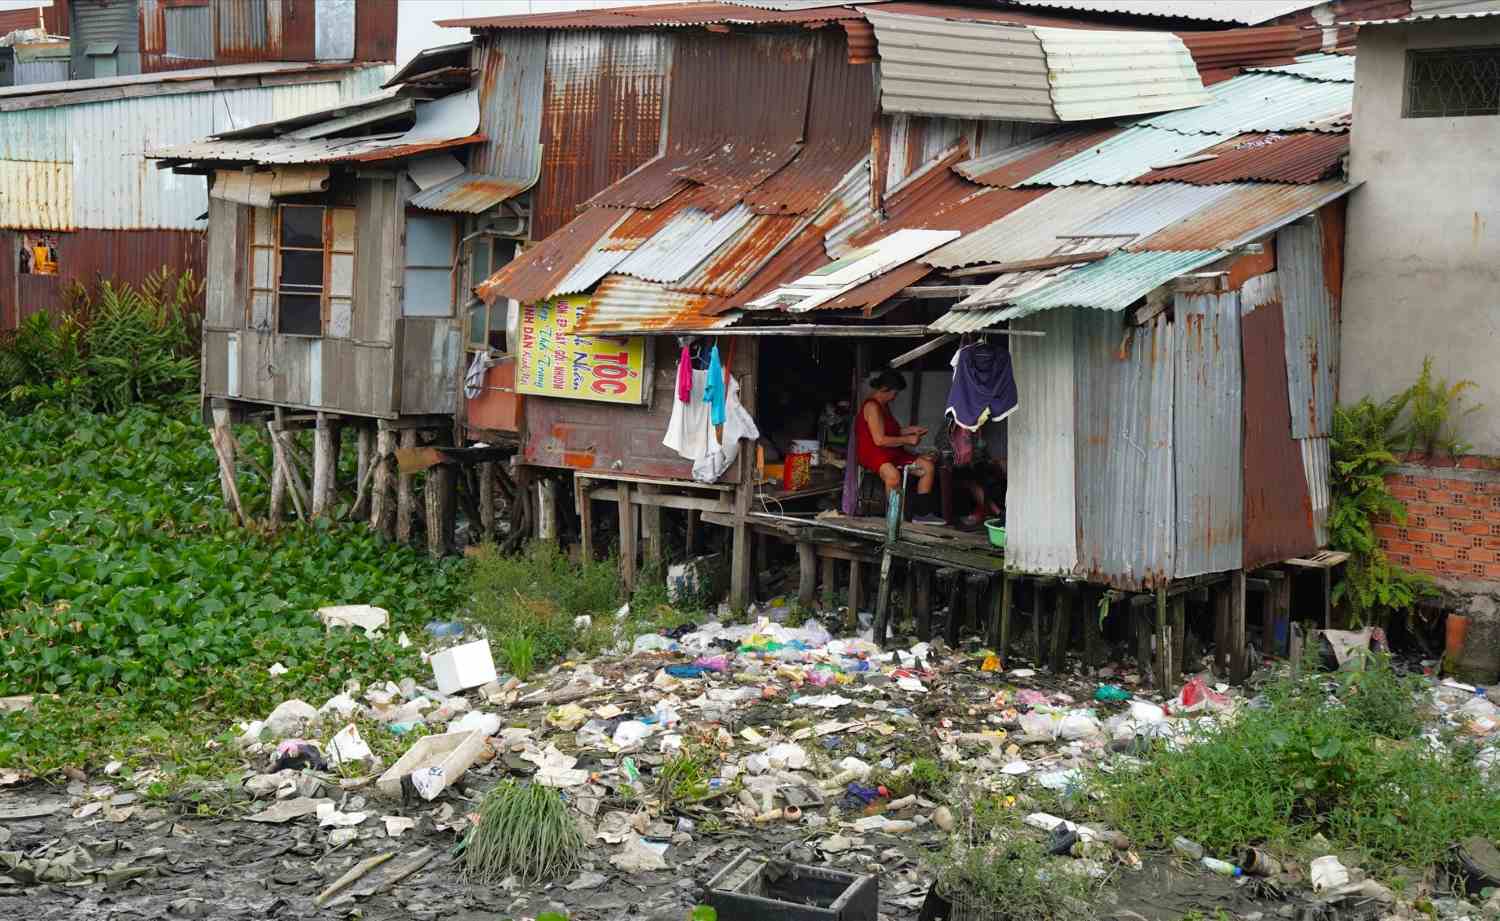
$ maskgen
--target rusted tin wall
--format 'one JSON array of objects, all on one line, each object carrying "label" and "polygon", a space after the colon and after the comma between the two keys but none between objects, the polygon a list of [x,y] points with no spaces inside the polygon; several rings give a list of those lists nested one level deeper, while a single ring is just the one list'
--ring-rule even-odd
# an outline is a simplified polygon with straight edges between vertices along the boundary
[{"label": "rusted tin wall", "polygon": [[1177,294],[1174,303],[1177,362],[1175,388],[1174,426],[1176,501],[1176,545],[1174,578],[1237,570],[1243,561],[1242,392],[1239,291],[1219,294]]},{"label": "rusted tin wall", "polygon": [[[523,454],[524,462],[540,466],[690,480],[692,464],[662,444],[674,402],[678,349],[672,336],[652,337],[647,346],[654,349],[653,395],[649,406],[627,406],[587,401],[529,396],[524,401],[525,428]],[[741,398],[753,410],[756,381],[757,342],[752,336],[720,339],[720,354],[742,386]],[[737,482],[737,468],[731,467],[722,482]]]},{"label": "rusted tin wall", "polygon": [[86,79],[96,77],[94,60],[84,53],[90,45],[100,43],[116,43],[116,75],[123,76],[141,72],[140,35],[136,3],[119,0],[71,0],[69,8],[70,13],[72,72],[75,79]]},{"label": "rusted tin wall", "polygon": [[13,329],[18,321],[18,306],[16,300],[16,273],[20,243],[18,234],[5,230],[0,230],[0,332]]},{"label": "rusted tin wall", "polygon": [[70,31],[70,22],[69,5],[72,0],[53,0],[52,5],[42,9],[43,18],[46,30],[49,35],[55,35],[68,36]]},{"label": "rusted tin wall", "polygon": [[540,181],[532,194],[532,239],[543,239],[573,218],[584,201],[658,154],[661,144],[663,109],[673,36],[658,32],[565,30],[552,33],[548,40],[545,88],[542,103],[543,170]]},{"label": "rusted tin wall", "polygon": [[1284,322],[1275,271],[1261,276],[1242,292],[1241,342],[1244,380],[1243,417],[1244,568],[1249,569],[1309,553],[1317,548],[1313,525],[1313,512],[1303,465],[1301,446],[1292,435],[1287,389]]},{"label": "rusted tin wall", "polygon": [[395,61],[398,29],[398,0],[356,0],[356,11],[354,57],[355,61]]},{"label": "rusted tin wall", "polygon": [[546,62],[548,37],[544,32],[500,32],[474,45],[471,66],[476,70],[481,103],[479,130],[487,139],[471,149],[469,165],[472,172],[493,176],[530,178],[536,176],[542,162],[541,127],[543,84]]},{"label": "rusted tin wall", "polygon": [[1044,332],[1044,337],[1017,337],[1010,343],[1020,406],[1009,419],[1007,500],[1007,564],[1026,573],[1073,573],[1078,561],[1075,473],[1076,393],[1074,326],[1079,311],[1059,308],[1015,321],[1012,328]]},{"label": "rusted tin wall", "polygon": [[1315,217],[1281,229],[1275,237],[1286,334],[1286,361],[1289,373],[1289,394],[1293,433],[1297,438],[1326,436],[1331,434],[1338,360],[1333,311],[1334,296],[1325,269],[1322,225]]},{"label": "rusted tin wall", "polygon": [[[192,270],[199,279],[205,278],[206,262],[205,234],[198,231],[164,230],[105,230],[82,229],[71,232],[48,234],[56,243],[60,270],[57,275],[15,275],[12,286],[0,287],[0,305],[8,305],[10,309],[0,309],[0,328],[9,329],[26,316],[43,311],[58,312],[66,306],[66,293],[76,283],[92,287],[98,281],[105,280],[136,285],[165,266],[175,271]],[[13,268],[16,250],[21,234],[10,235],[12,244],[4,255]]]},{"label": "rusted tin wall", "polygon": [[40,8],[33,7],[14,10],[0,10],[0,36],[8,35],[11,31],[33,29],[40,27],[42,23],[42,17]]},{"label": "rusted tin wall", "polygon": [[1119,313],[1077,310],[1077,477],[1079,568],[1088,579],[1123,589],[1143,589],[1162,584],[1174,571],[1175,536],[1174,481],[1174,326],[1162,315],[1143,327],[1125,326]]},{"label": "rusted tin wall", "polygon": [[[213,64],[264,61],[394,61],[397,29],[396,0],[205,0],[204,5],[188,7],[193,14],[169,13],[169,8],[183,6],[167,0],[140,0],[139,36],[143,71],[162,71]],[[198,56],[181,54],[184,49],[202,49]],[[191,23],[192,35],[182,32]]]},{"label": "rusted tin wall", "polygon": [[453,414],[457,408],[457,386],[461,373],[463,354],[458,321],[453,318],[408,318],[401,318],[400,409],[403,414]]}]

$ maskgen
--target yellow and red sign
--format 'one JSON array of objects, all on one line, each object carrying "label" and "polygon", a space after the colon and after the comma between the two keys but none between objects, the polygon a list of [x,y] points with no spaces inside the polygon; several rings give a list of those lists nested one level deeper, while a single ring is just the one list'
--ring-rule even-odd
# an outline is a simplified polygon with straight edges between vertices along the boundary
[{"label": "yellow and red sign", "polygon": [[543,396],[641,405],[646,400],[645,337],[585,336],[571,334],[589,306],[589,296],[574,295],[522,306],[518,331],[519,341],[516,356],[516,388],[519,393]]}]

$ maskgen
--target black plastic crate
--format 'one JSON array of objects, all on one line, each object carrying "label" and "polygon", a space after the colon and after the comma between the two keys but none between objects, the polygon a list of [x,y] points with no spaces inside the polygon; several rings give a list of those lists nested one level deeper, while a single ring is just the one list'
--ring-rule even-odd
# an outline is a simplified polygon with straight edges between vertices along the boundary
[{"label": "black plastic crate", "polygon": [[718,921],[878,921],[878,881],[873,875],[856,875],[812,866],[776,861],[755,856],[746,849],[724,867],[707,885],[706,902],[717,910]]}]

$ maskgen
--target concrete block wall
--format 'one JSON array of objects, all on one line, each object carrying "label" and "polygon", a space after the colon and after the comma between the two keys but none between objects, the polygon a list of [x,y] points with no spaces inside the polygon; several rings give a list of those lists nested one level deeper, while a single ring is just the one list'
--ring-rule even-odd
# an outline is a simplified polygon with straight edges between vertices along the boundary
[{"label": "concrete block wall", "polygon": [[1386,480],[1392,494],[1407,505],[1407,520],[1404,525],[1391,521],[1376,524],[1375,531],[1379,544],[1395,564],[1430,576],[1454,588],[1500,587],[1500,458],[1474,456],[1460,458],[1457,465],[1441,467],[1407,462]]}]

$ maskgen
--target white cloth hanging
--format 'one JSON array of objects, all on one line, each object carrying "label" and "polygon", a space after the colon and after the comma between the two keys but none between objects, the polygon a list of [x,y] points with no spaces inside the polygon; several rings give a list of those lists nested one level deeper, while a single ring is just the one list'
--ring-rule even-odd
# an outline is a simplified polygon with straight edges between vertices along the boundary
[{"label": "white cloth hanging", "polygon": [[702,400],[707,378],[707,371],[694,370],[692,374],[692,394],[686,403],[674,399],[672,412],[662,444],[671,449],[687,460],[697,462],[719,448],[710,420],[710,405]]},{"label": "white cloth hanging", "polygon": [[753,419],[740,401],[740,384],[730,376],[725,406],[725,419],[722,445],[715,439],[713,426],[709,425],[709,439],[714,442],[712,450],[693,464],[693,476],[696,481],[708,483],[717,482],[736,460],[739,452],[741,439],[757,440],[760,434]]}]

